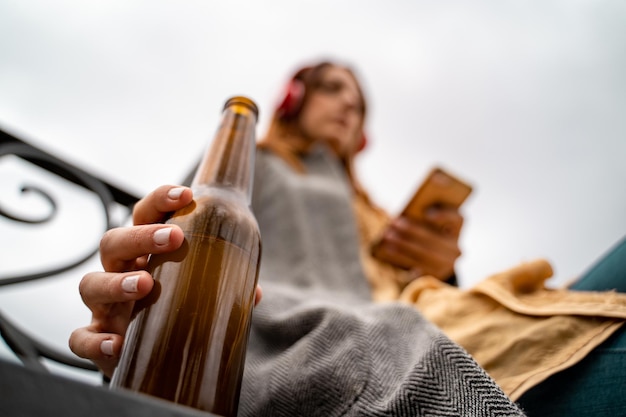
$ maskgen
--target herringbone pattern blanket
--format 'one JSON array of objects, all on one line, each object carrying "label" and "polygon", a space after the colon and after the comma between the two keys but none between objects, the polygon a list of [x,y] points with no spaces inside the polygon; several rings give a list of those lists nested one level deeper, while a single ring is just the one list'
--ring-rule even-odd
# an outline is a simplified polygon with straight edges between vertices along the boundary
[{"label": "herringbone pattern blanket", "polygon": [[265,295],[254,314],[241,399],[240,416],[517,416],[524,415],[463,349],[451,341],[438,329],[410,307],[397,302],[372,304],[370,291],[360,263],[357,231],[351,204],[351,194],[341,167],[320,147],[305,159],[307,175],[296,175],[278,158],[264,152],[258,154],[253,207],[261,228],[263,247],[260,282]]}]

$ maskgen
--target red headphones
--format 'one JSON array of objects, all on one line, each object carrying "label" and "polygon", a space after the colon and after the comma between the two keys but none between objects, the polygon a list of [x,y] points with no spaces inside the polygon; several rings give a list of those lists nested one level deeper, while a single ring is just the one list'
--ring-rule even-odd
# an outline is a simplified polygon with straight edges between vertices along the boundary
[{"label": "red headphones", "polygon": [[[276,107],[276,112],[280,118],[289,119],[297,116],[301,109],[303,100],[305,95],[305,86],[302,81],[294,77],[289,82],[286,87],[283,98]],[[356,151],[357,153],[362,151],[367,146],[367,136],[363,133]]]},{"label": "red headphones", "polygon": [[283,99],[279,103],[276,109],[279,117],[287,119],[295,116],[299,113],[305,93],[305,88],[304,84],[300,79],[292,78],[287,85],[285,90]]},{"label": "red headphones", "polygon": [[364,132],[363,132],[361,136],[360,141],[355,152],[358,153],[364,150],[367,144],[367,137]]}]

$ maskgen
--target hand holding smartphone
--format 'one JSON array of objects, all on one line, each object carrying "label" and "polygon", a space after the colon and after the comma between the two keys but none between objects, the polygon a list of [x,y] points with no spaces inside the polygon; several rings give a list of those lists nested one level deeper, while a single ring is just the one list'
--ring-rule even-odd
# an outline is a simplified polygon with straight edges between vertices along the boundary
[{"label": "hand holding smartphone", "polygon": [[[460,208],[471,193],[473,189],[471,185],[439,167],[434,167],[413,195],[402,211],[400,215],[408,217],[415,220],[423,220],[429,207],[448,207],[456,209]],[[381,242],[382,236],[373,243],[371,250],[373,256],[377,257],[377,252]]]}]

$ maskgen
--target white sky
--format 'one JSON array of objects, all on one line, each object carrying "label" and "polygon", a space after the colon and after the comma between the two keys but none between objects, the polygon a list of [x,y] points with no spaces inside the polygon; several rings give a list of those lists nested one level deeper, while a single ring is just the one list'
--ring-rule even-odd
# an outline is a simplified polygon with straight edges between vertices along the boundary
[{"label": "white sky", "polygon": [[[472,183],[477,190],[463,209],[466,220],[461,242],[464,253],[457,268],[464,287],[493,273],[539,256],[550,260],[555,270],[554,286],[573,279],[623,236],[626,230],[626,3],[621,0],[514,0],[440,1],[431,0],[339,1],[169,1],[1,0],[0,5],[0,127],[142,196],[160,184],[180,182],[213,134],[225,99],[239,93],[253,98],[261,108],[260,136],[283,84],[297,66],[325,56],[353,64],[362,79],[369,101],[370,115],[367,126],[370,145],[358,161],[359,174],[375,199],[392,212],[398,211],[429,168],[438,163]],[[67,196],[54,223],[44,228],[45,237],[0,219],[0,276],[74,257],[77,251],[97,243],[102,226],[97,204],[70,188],[58,186],[58,195]],[[64,349],[71,329],[88,323],[89,315],[79,300],[77,285],[83,272],[43,282],[0,289],[0,309],[28,329]],[[12,157],[0,159],[0,203],[32,214],[45,213],[47,208],[34,198],[26,202],[16,195],[24,177],[45,178]],[[88,224],[77,226],[77,219],[89,214]],[[87,270],[100,267],[95,259]]]}]

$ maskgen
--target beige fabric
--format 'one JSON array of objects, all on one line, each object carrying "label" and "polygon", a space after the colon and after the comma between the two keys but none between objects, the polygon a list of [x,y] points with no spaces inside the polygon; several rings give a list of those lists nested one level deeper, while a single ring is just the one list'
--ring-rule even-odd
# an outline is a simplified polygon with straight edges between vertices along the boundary
[{"label": "beige fabric", "polygon": [[401,294],[400,299],[415,306],[430,320],[440,327],[451,339],[463,346],[496,381],[513,400],[517,400],[525,391],[557,372],[572,366],[619,328],[626,317],[626,295],[609,292],[605,293],[577,292],[565,290],[551,290],[540,285],[553,274],[549,265],[544,259],[523,264],[488,278],[470,290],[464,291],[446,284],[432,277],[423,277],[409,284]]},{"label": "beige fabric", "polygon": [[377,261],[370,256],[368,249],[373,237],[377,236],[386,221],[384,212],[356,200],[355,209],[360,223],[363,262],[375,299],[380,301],[397,299],[412,305],[443,330],[448,336],[466,349],[514,401],[529,389],[553,374],[577,363],[621,326],[626,318],[626,295],[613,292],[583,292],[546,288],[545,282],[553,273],[549,263],[541,259],[518,265],[506,271],[493,275],[469,290],[463,290],[446,284],[432,277],[421,277],[404,286],[409,274]]}]

